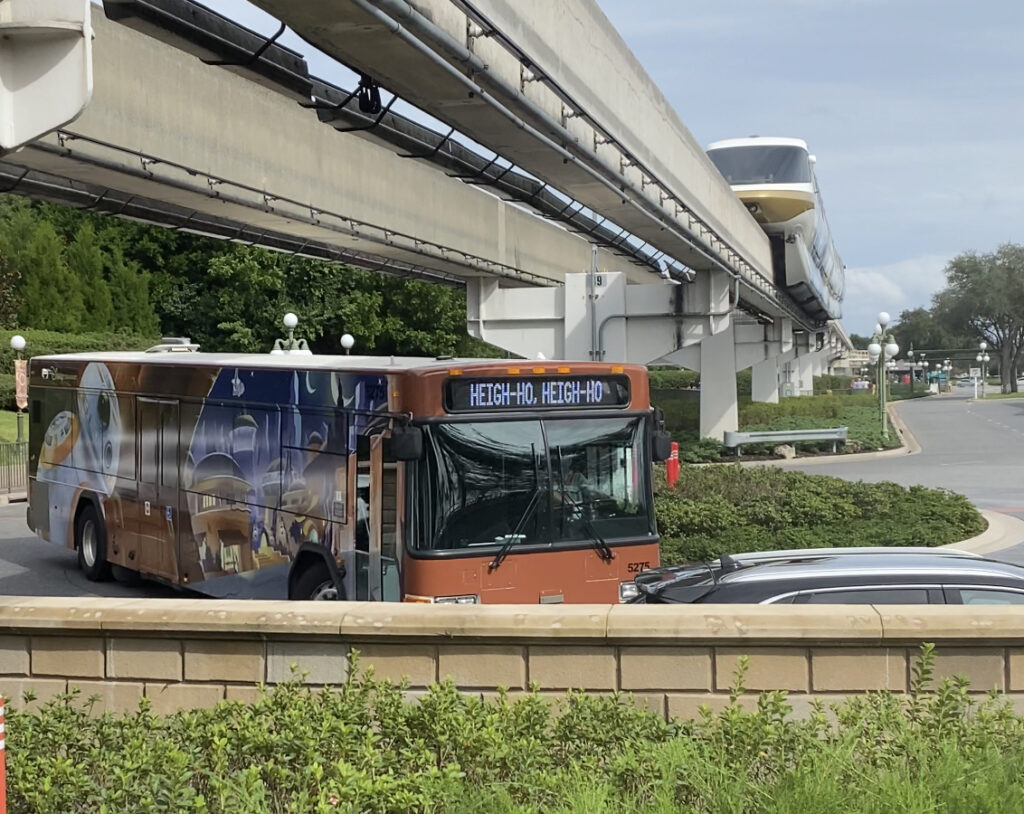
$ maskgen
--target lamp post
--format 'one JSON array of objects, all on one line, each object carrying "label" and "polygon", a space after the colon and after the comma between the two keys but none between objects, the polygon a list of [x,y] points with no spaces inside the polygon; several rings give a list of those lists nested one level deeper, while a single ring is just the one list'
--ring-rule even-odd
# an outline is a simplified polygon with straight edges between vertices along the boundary
[{"label": "lamp post", "polygon": [[948,357],[944,363],[943,368],[946,379],[946,392],[948,393],[952,392],[951,379],[951,373],[953,366],[951,361]]},{"label": "lamp post", "polygon": [[16,352],[15,369],[17,418],[17,442],[21,443],[25,440],[23,430],[23,411],[27,405],[27,383],[25,363],[21,358],[21,352],[26,348],[26,339],[20,335],[13,335],[10,340],[10,347]]},{"label": "lamp post", "polygon": [[886,335],[885,331],[890,321],[890,315],[886,312],[881,312],[878,316],[876,330],[868,347],[869,361],[876,366],[876,374],[879,400],[882,434],[884,440],[888,441],[888,429],[885,388],[886,384],[885,365],[899,353],[899,347],[891,333]]},{"label": "lamp post", "polygon": [[982,340],[979,344],[980,352],[976,357],[976,361],[981,364],[981,395],[984,399],[986,395],[986,382],[988,374],[987,365],[990,359],[990,357],[987,352],[988,343]]},{"label": "lamp post", "polygon": [[910,373],[909,380],[910,378],[910,392],[913,396],[914,388],[915,371],[914,362],[914,351],[912,347],[907,351],[907,357]]}]

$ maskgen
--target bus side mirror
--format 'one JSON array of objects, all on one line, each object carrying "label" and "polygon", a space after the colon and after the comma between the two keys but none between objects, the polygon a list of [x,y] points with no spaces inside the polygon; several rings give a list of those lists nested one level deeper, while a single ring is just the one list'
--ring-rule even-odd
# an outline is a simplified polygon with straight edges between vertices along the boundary
[{"label": "bus side mirror", "polygon": [[671,436],[667,431],[661,430],[657,430],[653,433],[652,442],[652,456],[654,461],[659,462],[667,461],[671,455]]},{"label": "bus side mirror", "polygon": [[413,461],[420,460],[423,456],[424,447],[422,428],[406,425],[393,426],[390,441],[392,454],[397,461]]}]

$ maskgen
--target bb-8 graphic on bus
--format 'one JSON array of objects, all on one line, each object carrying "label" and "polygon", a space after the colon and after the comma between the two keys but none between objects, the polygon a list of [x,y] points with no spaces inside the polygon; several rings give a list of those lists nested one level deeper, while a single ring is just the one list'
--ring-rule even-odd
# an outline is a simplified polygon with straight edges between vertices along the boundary
[{"label": "bb-8 graphic on bus", "polygon": [[77,411],[63,410],[56,414],[45,431],[36,479],[49,484],[49,539],[57,544],[69,545],[71,530],[70,513],[78,491],[89,490],[108,497],[112,492],[119,462],[121,422],[112,376],[105,365],[91,362],[83,373],[76,401]]}]

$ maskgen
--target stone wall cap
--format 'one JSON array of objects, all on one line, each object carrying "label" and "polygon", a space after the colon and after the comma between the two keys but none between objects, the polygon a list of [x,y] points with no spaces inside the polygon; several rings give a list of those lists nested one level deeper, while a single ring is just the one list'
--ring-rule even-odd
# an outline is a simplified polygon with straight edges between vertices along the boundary
[{"label": "stone wall cap", "polygon": [[430,636],[441,639],[475,637],[552,639],[556,638],[605,639],[610,605],[463,605],[398,603],[351,602],[342,622],[341,631],[344,636]]},{"label": "stone wall cap", "polygon": [[1024,637],[1024,607],[1004,605],[969,606],[955,605],[875,606],[880,616],[885,641],[910,641],[915,642],[936,640],[946,642],[951,640],[976,641],[1009,641],[1020,642]]},{"label": "stone wall cap", "polygon": [[613,640],[635,642],[660,640],[739,641],[747,640],[786,641],[855,641],[859,643],[882,640],[881,618],[871,606],[831,606],[827,608],[787,605],[682,605],[612,606],[608,617],[608,637]]},{"label": "stone wall cap", "polygon": [[39,629],[71,630],[77,629],[94,631],[100,629],[103,620],[109,615],[115,613],[123,606],[130,605],[139,600],[96,597],[29,597],[7,596],[0,598],[0,630]]}]

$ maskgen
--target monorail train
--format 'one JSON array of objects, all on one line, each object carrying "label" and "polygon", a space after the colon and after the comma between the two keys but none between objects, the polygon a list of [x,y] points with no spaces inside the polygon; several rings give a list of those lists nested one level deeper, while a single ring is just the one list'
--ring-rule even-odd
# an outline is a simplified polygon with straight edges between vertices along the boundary
[{"label": "monorail train", "polygon": [[719,141],[709,145],[706,153],[769,237],[775,283],[789,292],[808,315],[821,321],[840,318],[845,284],[845,268],[832,241],[814,171],[815,157],[809,154],[806,142],[800,139],[752,137]]}]

